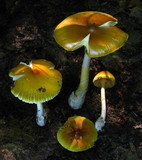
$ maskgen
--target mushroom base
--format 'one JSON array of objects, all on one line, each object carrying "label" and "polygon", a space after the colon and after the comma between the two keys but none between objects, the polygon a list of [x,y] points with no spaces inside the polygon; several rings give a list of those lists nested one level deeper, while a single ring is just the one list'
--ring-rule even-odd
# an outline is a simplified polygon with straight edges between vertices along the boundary
[{"label": "mushroom base", "polygon": [[105,122],[103,118],[101,117],[99,117],[95,123],[95,127],[97,130],[98,131],[102,131],[104,126],[105,126]]},{"label": "mushroom base", "polygon": [[70,96],[68,100],[68,102],[71,108],[76,109],[80,109],[82,106],[85,100],[85,97],[87,90],[83,91],[85,90],[80,91],[76,90],[78,91],[73,91]]}]

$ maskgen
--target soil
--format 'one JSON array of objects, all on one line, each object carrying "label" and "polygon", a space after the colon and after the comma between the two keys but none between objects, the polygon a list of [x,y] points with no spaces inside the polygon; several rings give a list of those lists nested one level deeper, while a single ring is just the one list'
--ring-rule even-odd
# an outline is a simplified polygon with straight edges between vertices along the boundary
[{"label": "soil", "polygon": [[[76,1],[56,0],[53,1],[43,0],[36,1],[32,0],[6,0],[1,2],[0,9],[0,86],[0,160],[89,160],[142,160],[142,48],[141,44],[142,38],[142,2],[139,0],[95,0],[97,1],[89,0]],[[88,11],[90,10],[104,12],[112,15],[119,19],[118,27],[129,34],[129,38],[126,44],[116,52],[101,58],[92,58],[90,68],[90,75],[89,88],[87,93],[85,102],[82,108],[78,110],[71,109],[68,104],[68,97],[72,91],[76,89],[79,83],[80,73],[83,56],[83,48],[70,52],[66,51],[57,44],[53,37],[53,31],[57,24],[61,22],[66,17],[72,14],[83,11]],[[48,107],[48,117],[46,126],[42,127],[37,126],[35,121],[36,113],[36,105],[22,102],[11,94],[12,79],[8,75],[10,69],[22,62],[28,62],[33,59],[44,59],[52,61],[63,76],[63,85],[59,95],[51,101],[45,103],[45,107]],[[74,115],[84,116],[94,122],[100,116],[100,89],[95,87],[92,82],[93,78],[98,72],[104,70],[108,70],[116,77],[116,85],[112,88],[106,90],[107,102],[107,116],[105,128],[98,135],[98,139],[93,148],[82,152],[74,153],[63,148],[57,141],[56,134],[58,130],[65,122],[68,118]]]}]

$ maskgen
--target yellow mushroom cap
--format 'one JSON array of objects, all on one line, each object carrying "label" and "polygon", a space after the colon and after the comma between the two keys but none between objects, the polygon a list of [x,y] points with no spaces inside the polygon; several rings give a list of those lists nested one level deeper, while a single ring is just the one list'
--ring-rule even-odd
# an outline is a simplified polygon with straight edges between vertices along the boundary
[{"label": "yellow mushroom cap", "polygon": [[60,128],[57,133],[57,139],[62,146],[68,150],[74,152],[78,152],[86,150],[94,146],[94,143],[97,139],[97,131],[93,123],[88,119],[84,117],[80,116],[75,116],[68,118],[68,119],[63,126],[63,127]]},{"label": "yellow mushroom cap", "polygon": [[11,90],[11,91],[15,97],[17,97],[21,100],[25,102],[32,103],[40,103],[51,100],[52,99],[59,93],[62,85],[62,76],[60,72],[58,70],[54,69],[54,65],[52,62],[42,59],[38,59],[40,60],[32,60],[29,65],[25,64],[26,63],[21,63],[17,66],[10,70],[9,75],[9,76],[13,78],[14,84]]},{"label": "yellow mushroom cap", "polygon": [[93,82],[96,87],[101,88],[101,87],[108,88],[112,88],[115,84],[115,77],[108,71],[102,71],[100,72],[94,77]]},{"label": "yellow mushroom cap", "polygon": [[69,51],[72,51],[84,46],[86,47],[88,56],[91,57],[99,57],[104,56],[113,52],[117,50],[123,46],[125,42],[128,38],[128,34],[127,34],[120,29],[113,25],[117,24],[117,19],[110,15],[105,13],[99,12],[88,11],[86,12],[80,12],[72,15],[64,19],[62,22],[58,24],[54,31],[54,37],[57,43],[65,49]]}]

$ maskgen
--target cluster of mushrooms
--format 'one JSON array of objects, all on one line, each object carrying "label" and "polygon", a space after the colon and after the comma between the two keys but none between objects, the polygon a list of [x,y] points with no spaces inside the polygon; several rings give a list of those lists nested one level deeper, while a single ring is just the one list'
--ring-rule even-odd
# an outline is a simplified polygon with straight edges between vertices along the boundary
[{"label": "cluster of mushrooms", "polygon": [[[73,51],[83,46],[84,46],[84,57],[82,65],[80,81],[79,85],[76,91],[72,92],[68,99],[69,106],[74,109],[78,109],[81,108],[84,102],[88,87],[89,81],[89,67],[91,59],[97,57],[105,56],[121,48],[128,39],[128,35],[120,29],[115,26],[118,22],[118,20],[112,16],[108,14],[100,12],[86,11],[88,12],[80,12],[72,15],[66,18],[60,23],[57,26],[54,31],[54,37],[57,43],[67,51]],[[52,62],[42,59],[33,60],[28,64],[22,62],[17,66],[10,70],[9,76],[13,78],[14,83],[11,89],[12,94],[16,97],[25,102],[35,104],[37,105],[37,110],[36,121],[39,126],[45,126],[47,117],[47,113],[43,107],[43,103],[53,99],[53,98],[57,96],[61,89],[62,85],[62,77],[61,73],[57,70]],[[57,139],[62,146],[70,151],[77,152],[86,150],[94,146],[94,144],[97,139],[98,132],[102,130],[105,124],[106,118],[106,104],[105,89],[113,87],[115,84],[115,77],[108,71],[101,71],[94,77],[93,82],[95,86],[101,88],[101,112],[100,116],[94,124],[92,121],[85,117],[79,116],[73,116],[68,119],[63,126],[58,130],[57,135]]]}]

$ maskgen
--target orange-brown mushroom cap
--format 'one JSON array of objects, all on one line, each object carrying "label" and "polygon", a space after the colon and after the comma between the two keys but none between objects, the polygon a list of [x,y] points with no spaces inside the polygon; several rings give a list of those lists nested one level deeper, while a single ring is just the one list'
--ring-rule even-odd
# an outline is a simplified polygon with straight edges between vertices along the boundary
[{"label": "orange-brown mushroom cap", "polygon": [[94,77],[93,82],[96,87],[101,88],[101,87],[108,88],[112,88],[115,84],[115,77],[108,71],[102,71],[100,72]]},{"label": "orange-brown mushroom cap", "polygon": [[60,72],[55,69],[54,70],[54,65],[52,62],[44,60],[45,59],[41,59],[37,60],[32,60],[30,64],[29,65],[22,63],[10,70],[9,75],[9,76],[13,78],[14,82],[14,84],[11,90],[11,91],[15,97],[17,97],[23,101],[25,102],[32,103],[41,103],[49,100],[55,97],[59,92],[61,88],[62,84],[62,76]]},{"label": "orange-brown mushroom cap", "polygon": [[[117,24],[117,19],[110,15],[105,13],[99,12],[87,11],[89,12],[81,12],[70,16],[65,19],[58,25],[57,26],[54,31],[54,37],[57,43],[65,49],[69,51],[72,51],[83,46],[87,47],[87,53],[89,57],[99,57],[104,56],[115,51],[123,46],[125,42],[128,38],[128,35],[120,29],[113,25]],[[86,41],[87,38],[87,43]]]},{"label": "orange-brown mushroom cap", "polygon": [[62,146],[68,150],[75,152],[83,151],[88,149],[94,146],[94,143],[97,139],[97,131],[93,123],[88,119],[84,117],[80,116],[73,116],[68,119],[63,126],[63,127],[60,128],[57,133],[57,138],[59,142]]}]

